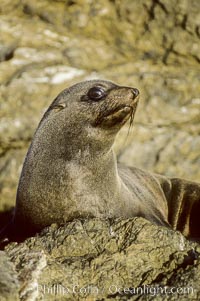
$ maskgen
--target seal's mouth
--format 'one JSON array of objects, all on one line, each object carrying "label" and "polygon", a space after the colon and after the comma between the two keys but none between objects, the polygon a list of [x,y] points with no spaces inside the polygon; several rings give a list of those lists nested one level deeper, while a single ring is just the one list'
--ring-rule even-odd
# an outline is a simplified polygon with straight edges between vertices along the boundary
[{"label": "seal's mouth", "polygon": [[122,104],[118,106],[117,107],[107,111],[104,115],[97,119],[95,123],[95,126],[102,125],[100,126],[112,127],[116,125],[121,126],[127,122],[130,118],[130,124],[134,123],[133,122],[134,117],[138,101],[134,101],[134,103],[132,104]]}]

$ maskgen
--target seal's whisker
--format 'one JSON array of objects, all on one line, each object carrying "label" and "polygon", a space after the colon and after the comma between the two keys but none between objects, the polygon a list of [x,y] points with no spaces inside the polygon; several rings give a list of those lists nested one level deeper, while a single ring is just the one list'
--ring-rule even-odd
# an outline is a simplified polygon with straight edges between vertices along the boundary
[{"label": "seal's whisker", "polygon": [[131,108],[130,118],[129,121],[129,125],[127,134],[125,138],[124,144],[125,144],[127,140],[130,133],[131,127],[133,126],[134,114],[134,108],[131,106],[127,106]]}]

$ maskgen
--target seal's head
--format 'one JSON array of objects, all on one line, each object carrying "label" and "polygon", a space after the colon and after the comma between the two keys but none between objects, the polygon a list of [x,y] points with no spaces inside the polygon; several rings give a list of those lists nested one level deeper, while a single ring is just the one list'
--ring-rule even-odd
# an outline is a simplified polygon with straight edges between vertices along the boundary
[{"label": "seal's head", "polygon": [[[78,83],[65,90],[60,93],[50,106],[43,118],[39,127],[45,129],[45,123],[48,127],[48,132],[55,136],[65,135],[65,142],[70,141],[70,145],[76,153],[77,149],[82,150],[91,146],[94,152],[96,147],[99,151],[103,145],[104,150],[106,146],[110,147],[112,145],[117,133],[122,126],[129,118],[132,121],[136,108],[138,100],[139,91],[135,88],[119,86],[109,81],[101,80],[92,80]],[[59,143],[59,145],[64,145],[64,143]],[[67,147],[69,150],[69,143]]]}]

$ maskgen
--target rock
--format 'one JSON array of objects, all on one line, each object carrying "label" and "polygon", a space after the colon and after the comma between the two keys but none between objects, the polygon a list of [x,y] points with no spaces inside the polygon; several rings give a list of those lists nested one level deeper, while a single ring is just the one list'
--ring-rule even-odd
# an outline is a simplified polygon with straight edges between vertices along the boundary
[{"label": "rock", "polygon": [[128,126],[124,127],[117,139],[115,147],[120,161],[125,163],[168,175],[183,177],[200,182],[199,160],[200,102],[199,95],[200,91],[199,82],[199,0],[183,1],[154,1],[150,0],[134,1],[114,1],[102,0],[97,3],[93,1],[72,1],[52,1],[45,0],[32,2],[28,0],[18,1],[3,1],[0,12],[1,16],[0,24],[2,33],[1,38],[0,58],[1,62],[0,75],[0,104],[1,108],[0,115],[1,120],[0,127],[0,198],[1,202],[0,210],[14,204],[17,184],[24,156],[39,121],[46,108],[61,90],[78,81],[93,78],[103,78],[112,80],[121,84],[134,86],[140,89],[141,95],[140,103],[133,130],[131,129],[127,138]]},{"label": "rock", "polygon": [[17,272],[15,271],[15,267],[5,252],[1,251],[0,252],[0,264],[1,268],[0,275],[0,296],[2,301],[11,301],[15,300],[15,301],[19,300],[19,293],[18,295],[19,289],[19,282],[17,278]]},{"label": "rock", "polygon": [[99,219],[77,220],[69,223],[59,228],[55,225],[45,229],[42,233],[19,244],[13,243],[6,247],[6,253],[15,267],[20,284],[19,296],[21,300],[56,300],[82,300],[127,300],[127,296],[131,300],[154,300],[155,296],[160,300],[199,300],[200,294],[199,290],[200,268],[200,248],[197,243],[188,241],[178,232],[162,227],[156,226],[141,218],[121,219],[103,221]]}]

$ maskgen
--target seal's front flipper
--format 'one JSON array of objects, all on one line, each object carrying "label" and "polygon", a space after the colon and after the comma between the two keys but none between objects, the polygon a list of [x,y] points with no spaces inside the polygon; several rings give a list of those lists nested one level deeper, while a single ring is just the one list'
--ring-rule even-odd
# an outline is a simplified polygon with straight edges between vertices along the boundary
[{"label": "seal's front flipper", "polygon": [[192,238],[200,238],[200,184],[194,182],[188,181],[181,179],[175,178],[169,179],[165,179],[164,176],[161,180],[161,185],[165,194],[167,200],[169,212],[168,219],[173,228],[182,232],[186,236]]}]

